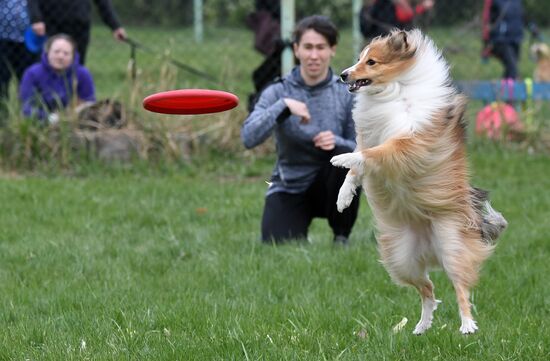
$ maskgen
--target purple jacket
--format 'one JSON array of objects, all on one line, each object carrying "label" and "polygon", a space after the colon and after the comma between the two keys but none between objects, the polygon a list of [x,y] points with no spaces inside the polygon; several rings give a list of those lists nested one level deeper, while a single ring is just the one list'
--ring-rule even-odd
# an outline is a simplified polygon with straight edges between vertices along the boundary
[{"label": "purple jacket", "polygon": [[48,113],[67,107],[73,95],[73,85],[76,91],[77,98],[86,101],[95,101],[95,90],[93,80],[91,75],[87,68],[79,64],[79,58],[77,53],[73,64],[64,73],[60,74],[54,71],[48,63],[47,54],[43,53],[40,62],[34,64],[25,70],[20,86],[19,93],[23,108],[23,114],[26,116],[32,116],[46,120]]}]

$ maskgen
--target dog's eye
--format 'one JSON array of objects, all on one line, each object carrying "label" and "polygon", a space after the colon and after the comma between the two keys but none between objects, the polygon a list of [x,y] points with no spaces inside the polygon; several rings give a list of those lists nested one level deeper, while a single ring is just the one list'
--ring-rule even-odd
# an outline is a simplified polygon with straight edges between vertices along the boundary
[{"label": "dog's eye", "polygon": [[370,60],[367,60],[366,64],[370,66],[374,65],[377,63],[372,59],[368,59]]}]

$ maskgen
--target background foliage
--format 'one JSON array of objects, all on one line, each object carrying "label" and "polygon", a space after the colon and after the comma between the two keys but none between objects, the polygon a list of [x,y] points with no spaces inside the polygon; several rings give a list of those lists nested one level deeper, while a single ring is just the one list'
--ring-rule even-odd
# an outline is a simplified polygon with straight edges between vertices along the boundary
[{"label": "background foliage", "polygon": [[[193,17],[193,0],[112,0],[118,11],[128,24],[191,25]],[[254,8],[254,0],[204,0],[205,21],[221,25],[240,26],[244,24],[244,18]],[[454,25],[458,23],[470,21],[481,13],[483,1],[477,0],[436,0],[435,16],[431,19],[434,24]],[[330,16],[339,26],[349,26],[351,17],[351,0],[310,0],[306,1],[296,1],[296,11],[297,17],[318,13]],[[545,1],[535,0],[524,0],[524,6],[527,14],[542,27],[550,24],[550,18],[548,14],[548,5]]]}]

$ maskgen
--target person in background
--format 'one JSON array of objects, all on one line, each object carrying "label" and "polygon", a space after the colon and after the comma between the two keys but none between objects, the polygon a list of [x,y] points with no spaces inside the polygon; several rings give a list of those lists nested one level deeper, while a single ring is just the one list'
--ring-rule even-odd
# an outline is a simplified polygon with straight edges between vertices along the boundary
[{"label": "person in background", "polygon": [[[91,18],[91,5],[90,0],[28,0],[30,17],[33,29],[36,34],[50,36],[59,33],[64,33],[69,35],[75,40],[81,63],[84,65],[87,53],[87,48],[90,40]],[[103,21],[112,29],[114,38],[120,41],[127,40],[126,30],[122,27],[113,8],[110,0],[94,0]]]},{"label": "person in background", "polygon": [[26,0],[0,0],[0,99],[7,97],[9,84],[13,73],[19,81],[25,69],[37,60],[37,56],[26,49],[24,42],[24,31],[30,24]]},{"label": "person in background", "polygon": [[503,73],[502,78],[509,82],[516,80],[519,76],[518,68],[520,56],[521,44],[523,40],[524,27],[528,29],[532,37],[541,42],[541,35],[536,25],[532,22],[528,20],[524,12],[521,0],[485,0],[482,17],[482,26],[484,46],[481,57],[486,58],[491,55],[495,56],[503,65]]},{"label": "person in background", "polygon": [[489,26],[487,31],[484,35],[484,39],[490,48],[489,52],[497,58],[504,66],[503,78],[512,80],[518,78],[518,64],[521,45],[523,38],[524,17],[522,4],[521,0],[493,0],[484,2],[484,18],[488,15]]},{"label": "person in background", "polygon": [[396,28],[404,30],[410,30],[414,25],[414,21],[416,17],[425,14],[433,8],[435,4],[434,0],[422,0],[416,5],[412,5],[410,1],[406,0],[367,0],[360,11],[360,28],[361,32],[366,39],[370,39],[382,35],[387,35],[392,29]]},{"label": "person in background", "polygon": [[76,106],[96,101],[95,90],[92,76],[88,70],[79,63],[75,44],[71,37],[65,34],[58,34],[49,38],[45,46],[45,50],[41,57],[41,61],[29,67],[24,73],[20,86],[19,94],[23,109],[23,114],[28,117],[36,118],[43,123],[54,123],[59,119],[58,112],[69,106],[74,98]]},{"label": "person in background", "polygon": [[354,123],[352,117],[353,96],[331,71],[330,64],[336,50],[338,31],[327,17],[316,15],[302,19],[295,27],[293,49],[299,65],[280,81],[268,86],[262,93],[253,110],[244,122],[241,131],[241,138],[246,148],[252,148],[264,142],[273,133],[277,147],[277,159],[266,195],[261,225],[261,237],[264,242],[281,242],[286,240],[307,238],[309,225],[314,217],[327,218],[334,236],[334,242],[346,244],[357,216],[359,205],[359,196],[355,197],[350,207],[339,214],[336,205],[337,195],[346,175],[346,170],[332,166],[329,161],[333,155],[354,151],[356,145]]},{"label": "person in background", "polygon": [[254,84],[255,92],[249,95],[248,106],[249,113],[251,112],[262,91],[269,85],[281,77],[282,65],[281,56],[286,47],[290,45],[281,38],[280,29],[280,13],[281,7],[280,0],[255,0],[255,11],[249,14],[246,19],[246,23],[249,28],[253,30],[255,35],[254,42],[254,46],[256,50],[265,56],[263,62],[253,71],[252,78]]}]

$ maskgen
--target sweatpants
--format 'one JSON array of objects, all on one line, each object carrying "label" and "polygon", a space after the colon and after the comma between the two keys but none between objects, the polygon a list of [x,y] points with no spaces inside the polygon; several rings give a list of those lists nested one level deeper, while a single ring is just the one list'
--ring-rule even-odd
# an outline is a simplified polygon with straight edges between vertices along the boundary
[{"label": "sweatpants", "polygon": [[500,60],[504,67],[503,78],[518,79],[518,66],[520,51],[520,43],[495,43],[493,49],[493,54]]},{"label": "sweatpants", "polygon": [[[280,242],[291,239],[303,239],[307,238],[309,226],[314,218],[326,218],[335,236],[341,236],[348,237],[356,220],[359,207],[360,191],[359,188],[351,204],[342,213],[338,212],[336,204],[338,193],[347,173],[348,169],[334,167],[329,161],[322,167],[313,184],[303,193],[296,194],[281,192],[269,194],[265,200],[261,227],[262,241],[267,242]],[[342,152],[335,152],[334,155],[340,154]]]}]

